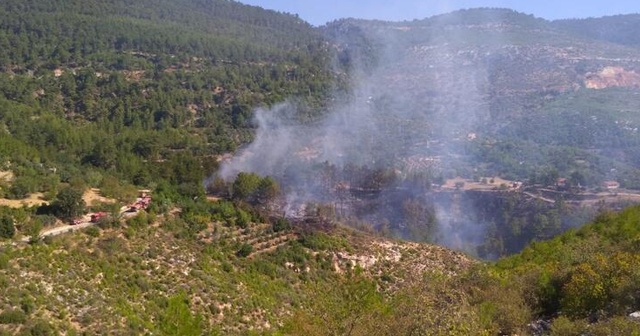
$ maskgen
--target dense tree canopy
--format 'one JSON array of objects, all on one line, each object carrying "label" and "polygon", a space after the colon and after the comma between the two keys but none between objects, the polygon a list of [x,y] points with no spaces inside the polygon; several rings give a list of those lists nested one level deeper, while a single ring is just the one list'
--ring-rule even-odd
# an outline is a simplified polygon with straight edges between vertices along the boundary
[{"label": "dense tree canopy", "polygon": [[0,214],[0,237],[3,238],[12,238],[15,234],[15,230],[13,218],[6,214],[2,214],[1,216]]},{"label": "dense tree canopy", "polygon": [[82,192],[71,187],[66,187],[58,192],[55,199],[51,205],[51,207],[56,216],[65,220],[71,220],[83,214],[86,206],[85,202],[82,198]]},{"label": "dense tree canopy", "polygon": [[51,199],[57,192],[57,184],[79,178],[92,187],[100,187],[111,176],[125,183],[148,187],[167,180],[185,197],[192,198],[203,194],[202,181],[218,167],[214,155],[236,150],[237,146],[251,140],[253,129],[253,108],[260,105],[270,105],[290,97],[297,97],[308,107],[300,110],[300,119],[308,119],[321,112],[334,85],[334,78],[328,67],[331,52],[318,31],[297,17],[223,0],[198,1],[190,0],[149,2],[107,1],[10,1],[0,3],[0,143],[0,166],[15,173],[16,178],[3,192],[7,197],[20,198],[37,191],[46,192]]}]

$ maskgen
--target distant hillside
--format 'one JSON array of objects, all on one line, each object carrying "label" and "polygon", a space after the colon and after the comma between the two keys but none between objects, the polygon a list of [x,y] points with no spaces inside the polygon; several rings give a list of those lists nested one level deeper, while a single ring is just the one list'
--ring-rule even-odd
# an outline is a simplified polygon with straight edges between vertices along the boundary
[{"label": "distant hillside", "polygon": [[[72,56],[86,56],[94,52],[103,52],[108,50],[171,54],[175,56],[208,57],[231,61],[281,59],[288,52],[298,49],[305,51],[310,45],[316,45],[318,36],[310,25],[294,17],[230,1],[145,1],[133,2],[113,0],[107,1],[68,1],[48,2],[35,0],[25,1],[3,1],[0,15],[4,15],[1,27],[5,32],[2,42],[12,42],[3,46],[4,52],[15,51],[15,39],[25,38],[33,43],[25,49],[47,61],[53,61],[62,56],[58,52]],[[28,55],[13,54],[13,61],[22,61],[18,58]]]},{"label": "distant hillside", "polygon": [[[216,168],[214,155],[228,152],[251,139],[253,108],[260,105],[270,105],[295,96],[302,107],[299,115],[302,120],[321,113],[336,82],[328,66],[332,54],[321,35],[308,24],[292,16],[228,1],[21,1],[10,0],[0,3],[0,138],[3,144],[0,153],[2,169],[16,172],[15,183],[2,189],[2,194],[12,198],[21,198],[31,192],[58,188],[44,180],[68,182],[74,176],[100,175],[91,184],[98,186],[106,175],[141,187],[162,180],[191,185],[189,195],[203,194],[202,181]],[[185,160],[192,160],[198,168],[190,178],[179,177],[170,172],[172,164],[183,165]]]},{"label": "distant hillside", "polygon": [[623,45],[634,46],[640,46],[640,38],[637,33],[640,28],[640,14],[630,14],[628,15],[620,15],[597,18],[562,20],[552,22],[553,25],[563,30],[569,31],[579,36],[611,42]]},{"label": "distant hillside", "polygon": [[[486,142],[532,140],[529,144],[516,145],[520,154],[502,153],[513,158],[501,162],[491,161],[479,153],[473,158],[490,165],[489,174],[503,174],[524,179],[541,167],[551,165],[563,175],[581,168],[574,165],[560,166],[524,155],[525,147],[569,146],[582,151],[583,156],[615,149],[625,151],[626,157],[594,174],[602,180],[604,170],[614,168],[625,171],[620,175],[628,187],[640,187],[637,170],[630,168],[640,159],[633,149],[640,139],[635,130],[640,122],[630,111],[640,108],[638,101],[631,98],[640,92],[640,50],[629,35],[638,16],[618,16],[599,19],[550,22],[506,9],[471,9],[409,22],[388,22],[357,20],[337,20],[323,28],[327,35],[339,42],[343,62],[365,73],[367,93],[382,115],[390,111],[399,119],[411,120],[412,127],[403,129],[407,136],[403,141],[418,143],[436,140],[450,142],[471,135]],[[504,164],[510,160],[527,163],[524,173]],[[390,124],[387,120],[379,125],[385,132]],[[596,95],[601,104],[589,103]],[[541,132],[544,136],[532,136]]]}]

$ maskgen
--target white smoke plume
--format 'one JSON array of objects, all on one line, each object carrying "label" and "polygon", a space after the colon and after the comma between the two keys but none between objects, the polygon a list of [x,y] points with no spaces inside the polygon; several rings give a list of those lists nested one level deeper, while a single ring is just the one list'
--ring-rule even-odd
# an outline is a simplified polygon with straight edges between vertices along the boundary
[{"label": "white smoke plume", "polygon": [[[218,175],[227,180],[233,179],[238,172],[245,171],[287,179],[287,200],[301,204],[306,202],[329,201],[336,195],[321,192],[317,176],[308,176],[307,168],[321,165],[334,166],[343,170],[350,165],[372,168],[395,169],[399,176],[406,177],[410,170],[425,169],[453,177],[465,171],[456,164],[464,159],[464,141],[468,140],[469,134],[480,132],[480,125],[488,116],[489,75],[484,60],[488,56],[479,53],[473,46],[479,41],[469,41],[465,35],[467,31],[456,26],[438,26],[435,19],[422,24],[397,23],[383,29],[362,29],[363,36],[381,51],[375,55],[376,66],[355,72],[353,95],[349,101],[333,109],[321,120],[309,126],[294,123],[295,106],[287,102],[269,109],[256,109],[255,120],[258,126],[255,141],[222,165]],[[441,206],[436,211],[439,227],[435,230],[438,240],[453,247],[464,248],[470,235],[483,235],[483,228],[475,222],[467,220],[457,220]],[[363,217],[375,220],[378,208]],[[389,193],[382,192],[378,197],[393,197],[395,190]],[[341,176],[340,180],[348,181],[351,177]],[[347,29],[354,29],[349,23],[345,23]],[[406,183],[401,189],[411,189]],[[429,161],[437,164],[428,166]]]}]

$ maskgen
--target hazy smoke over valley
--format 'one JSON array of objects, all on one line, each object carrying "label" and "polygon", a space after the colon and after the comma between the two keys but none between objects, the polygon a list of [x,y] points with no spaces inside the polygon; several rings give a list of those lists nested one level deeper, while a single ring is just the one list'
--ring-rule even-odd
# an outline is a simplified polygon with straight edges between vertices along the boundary
[{"label": "hazy smoke over valley", "polygon": [[[535,150],[511,148],[506,156],[499,152],[489,159],[481,157],[483,150],[493,150],[500,134],[513,138],[530,137],[534,141],[559,143],[519,119],[551,97],[578,90],[587,71],[597,71],[599,65],[578,64],[570,53],[577,52],[573,47],[549,47],[546,40],[556,38],[553,31],[541,29],[541,20],[507,10],[473,10],[444,15],[421,21],[398,23],[352,20],[335,21],[323,29],[335,41],[338,69],[348,67],[352,85],[348,99],[337,98],[333,107],[319,120],[304,125],[296,122],[296,105],[288,103],[254,111],[257,127],[256,140],[222,165],[219,175],[229,181],[242,171],[271,176],[279,180],[286,195],[288,215],[295,215],[302,204],[313,202],[333,205],[338,215],[370,222],[377,228],[405,238],[433,241],[452,247],[473,251],[486,241],[486,233],[496,229],[490,213],[477,213],[478,205],[487,203],[479,194],[458,192],[452,181],[440,188],[446,181],[460,176],[468,179],[496,176],[501,172],[492,162],[498,162],[518,180],[531,172],[521,167],[543,167],[549,159]],[[542,228],[559,226],[544,218],[538,218]]]},{"label": "hazy smoke over valley", "polygon": [[[321,120],[312,125],[299,125],[294,122],[295,107],[285,102],[270,109],[256,109],[255,120],[258,126],[255,141],[222,166],[220,176],[229,181],[242,171],[272,176],[281,181],[287,194],[288,205],[293,208],[308,202],[333,202],[341,213],[370,221],[379,227],[386,220],[403,231],[419,230],[422,224],[425,232],[411,232],[411,236],[426,236],[453,247],[463,248],[480,242],[483,228],[467,218],[473,218],[468,209],[442,205],[424,196],[434,179],[462,174],[458,163],[467,161],[464,152],[465,143],[476,136],[478,122],[488,115],[488,105],[485,99],[488,89],[488,75],[475,49],[464,50],[459,47],[469,43],[465,30],[454,27],[417,26],[405,27],[400,23],[383,29],[363,27],[345,21],[336,27],[336,33],[365,40],[367,45],[352,47],[348,41],[339,48],[362,48],[351,52],[353,92],[348,102],[334,108]],[[379,192],[366,193],[372,189],[361,178],[373,178],[352,176],[357,167],[364,167],[371,174],[393,174],[392,181],[370,182],[385,184]],[[354,209],[351,195],[355,189],[362,191],[370,204],[366,211]],[[429,176],[424,185],[416,185],[415,176]],[[367,66],[353,55],[364,56],[371,60]],[[340,187],[352,190],[348,197],[340,194]],[[407,221],[432,223],[414,223],[411,230]],[[458,218],[464,211],[466,219]],[[335,176],[313,176],[331,174]],[[338,202],[341,197],[347,201]]]}]

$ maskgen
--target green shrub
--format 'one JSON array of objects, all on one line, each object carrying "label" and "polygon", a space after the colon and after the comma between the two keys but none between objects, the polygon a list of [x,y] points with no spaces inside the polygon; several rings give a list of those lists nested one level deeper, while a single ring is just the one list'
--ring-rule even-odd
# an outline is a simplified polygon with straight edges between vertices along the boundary
[{"label": "green shrub", "polygon": [[253,249],[252,245],[244,243],[236,253],[237,256],[242,257],[246,257],[250,255],[253,251]]},{"label": "green shrub", "polygon": [[11,238],[15,235],[15,231],[14,222],[12,217],[8,215],[4,215],[0,216],[0,237],[3,238]]},{"label": "green shrub", "polygon": [[229,262],[225,261],[223,261],[221,267],[222,265],[222,270],[228,273],[232,272],[233,271],[233,267]]},{"label": "green shrub", "polygon": [[27,315],[21,310],[13,309],[9,309],[0,313],[0,324],[22,324],[26,322],[27,320]]},{"label": "green shrub", "polygon": [[203,320],[202,316],[198,314],[194,315],[190,308],[188,299],[184,292],[168,298],[167,306],[158,318],[158,323],[157,325],[161,334],[170,335],[203,335]]},{"label": "green shrub", "polygon": [[237,212],[238,215],[236,223],[240,228],[247,228],[249,225],[251,218],[250,214],[245,211],[241,209],[238,209]]},{"label": "green shrub", "polygon": [[572,321],[568,318],[564,316],[560,316],[553,321],[551,327],[551,336],[578,336],[583,335],[585,330],[587,326],[586,322],[580,320],[576,321]]},{"label": "green shrub", "polygon": [[303,246],[316,251],[328,250],[340,248],[344,248],[348,247],[345,241],[339,238],[331,236],[321,232],[316,232],[307,234],[300,238],[300,242]]},{"label": "green shrub", "polygon": [[30,296],[25,296],[27,297],[23,297],[21,301],[20,306],[23,312],[28,315],[32,313],[35,309],[36,308],[35,303],[32,297]]},{"label": "green shrub", "polygon": [[0,253],[0,269],[5,269],[9,266],[10,258],[7,254],[4,253]]},{"label": "green shrub", "polygon": [[86,234],[92,237],[98,237],[100,234],[100,229],[96,226],[91,226],[84,230],[85,235]]},{"label": "green shrub", "polygon": [[275,232],[279,232],[287,230],[291,228],[291,226],[289,222],[284,218],[279,218],[273,226],[273,231]]},{"label": "green shrub", "polygon": [[43,320],[37,320],[29,329],[29,335],[36,336],[43,336],[56,335],[55,329],[47,322]]},{"label": "green shrub", "polygon": [[616,317],[607,321],[601,322],[596,324],[589,328],[590,332],[589,335],[598,336],[621,335],[636,336],[640,336],[640,323],[636,321],[630,319],[626,317]]}]

